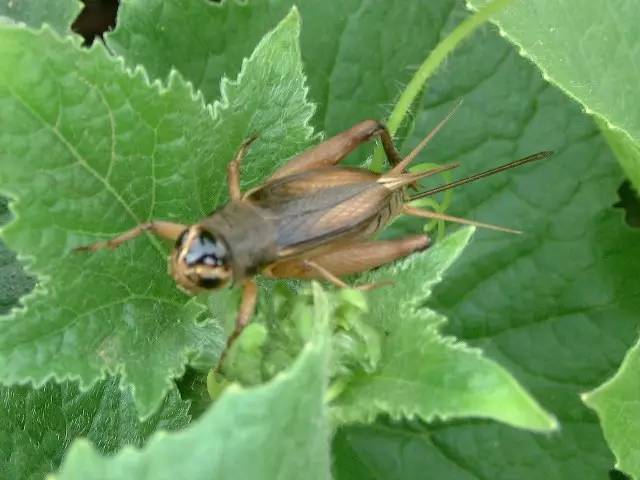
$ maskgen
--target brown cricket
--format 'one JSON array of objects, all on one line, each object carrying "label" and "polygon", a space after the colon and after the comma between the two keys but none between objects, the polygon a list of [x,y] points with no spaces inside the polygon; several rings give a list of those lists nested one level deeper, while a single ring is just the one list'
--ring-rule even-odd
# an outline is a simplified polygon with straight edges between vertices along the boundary
[{"label": "brown cricket", "polygon": [[[240,164],[255,136],[246,140],[228,166],[228,185],[230,201],[196,224],[186,225],[157,220],[142,224],[112,239],[81,247],[77,250],[94,251],[105,248],[115,248],[147,231],[176,243],[169,260],[170,272],[180,288],[190,294],[241,283],[243,292],[234,330],[218,363],[219,371],[226,352],[248,323],[254,311],[258,293],[254,275],[261,274],[274,278],[323,279],[340,287],[348,286],[340,277],[369,270],[427,248],[430,244],[429,236],[422,234],[391,240],[372,240],[393,218],[401,214],[450,221],[514,233],[518,231],[409,206],[411,201],[449,189],[507,169],[547,157],[552,153],[544,151],[481,173],[422,192],[410,194],[407,187],[415,187],[418,180],[457,167],[459,164],[449,164],[420,173],[408,173],[404,170],[451,116],[452,110],[406,158],[400,156],[386,127],[378,121],[366,120],[300,154],[278,169],[261,185],[243,193],[240,188]],[[363,168],[339,166],[339,162],[362,143],[376,137],[380,139],[391,169],[382,175]],[[360,290],[373,285],[359,285]]]}]

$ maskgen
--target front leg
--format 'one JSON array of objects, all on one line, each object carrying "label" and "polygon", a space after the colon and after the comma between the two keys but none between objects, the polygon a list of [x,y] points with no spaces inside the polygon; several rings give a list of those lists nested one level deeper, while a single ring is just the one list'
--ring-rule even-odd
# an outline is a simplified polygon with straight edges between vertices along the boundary
[{"label": "front leg", "polygon": [[102,249],[115,249],[125,242],[135,238],[146,231],[150,231],[156,235],[169,240],[176,241],[182,232],[186,230],[187,226],[180,224],[170,222],[154,220],[143,224],[140,224],[128,231],[108,240],[82,246],[76,247],[74,251],[89,251],[93,252]]},{"label": "front leg", "polygon": [[241,200],[240,175],[240,165],[242,160],[246,155],[251,144],[257,139],[257,135],[253,135],[244,141],[232,161],[228,164],[227,171],[228,175],[227,180],[230,198],[233,200]]},{"label": "front leg", "polygon": [[241,334],[244,329],[249,323],[254,313],[257,301],[258,288],[255,282],[251,279],[246,279],[243,284],[242,298],[236,320],[235,328],[228,338],[224,349],[220,356],[218,363],[214,370],[214,373],[220,373],[222,369],[224,361],[229,351],[233,344]]}]

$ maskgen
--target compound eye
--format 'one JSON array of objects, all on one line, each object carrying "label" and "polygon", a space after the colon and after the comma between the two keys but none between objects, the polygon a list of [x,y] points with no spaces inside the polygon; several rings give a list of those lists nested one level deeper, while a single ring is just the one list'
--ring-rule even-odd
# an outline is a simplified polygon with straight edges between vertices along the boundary
[{"label": "compound eye", "polygon": [[188,266],[204,265],[212,267],[221,267],[226,265],[228,256],[227,250],[224,244],[220,241],[212,234],[206,231],[201,231],[192,241],[184,258],[185,261]]}]

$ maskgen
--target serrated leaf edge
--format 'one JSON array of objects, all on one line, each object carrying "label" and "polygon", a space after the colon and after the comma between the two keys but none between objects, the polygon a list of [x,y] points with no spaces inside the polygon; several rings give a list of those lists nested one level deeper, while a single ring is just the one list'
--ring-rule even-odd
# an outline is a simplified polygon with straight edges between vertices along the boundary
[{"label": "serrated leaf edge", "polygon": [[[242,61],[240,70],[235,80],[229,78],[225,75],[221,78],[220,85],[220,99],[214,101],[212,105],[214,120],[217,120],[219,113],[225,110],[229,107],[228,90],[233,87],[239,85],[245,76],[248,64],[254,60],[260,55],[261,51],[280,28],[283,25],[288,22],[295,22],[295,36],[299,40],[301,28],[301,20],[298,8],[294,4],[283,19],[272,29],[263,36],[249,57],[245,57]],[[309,123],[316,110],[317,106],[314,102],[310,101],[308,96],[309,88],[306,75],[301,71],[304,78],[303,95],[304,101],[307,106],[307,112],[303,127],[304,126],[306,133],[306,139],[312,139],[314,136],[314,129]],[[300,45],[296,42],[296,53],[301,56]],[[222,8],[222,5],[234,0],[225,0],[221,4],[215,6]]]}]

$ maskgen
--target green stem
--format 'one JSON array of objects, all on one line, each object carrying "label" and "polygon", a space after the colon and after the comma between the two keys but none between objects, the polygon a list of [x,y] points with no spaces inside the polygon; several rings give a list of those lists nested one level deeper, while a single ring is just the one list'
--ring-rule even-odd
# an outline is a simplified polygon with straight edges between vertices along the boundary
[{"label": "green stem", "polygon": [[[445,59],[457,46],[463,40],[472,34],[475,30],[492,16],[507,6],[513,0],[493,0],[464,21],[459,25],[444,39],[434,48],[419,68],[401,95],[393,110],[387,122],[387,126],[393,136],[406,116],[411,106],[427,81],[439,67]],[[374,157],[370,167],[373,171],[381,171],[384,159],[383,150],[379,145],[375,151]]]}]

